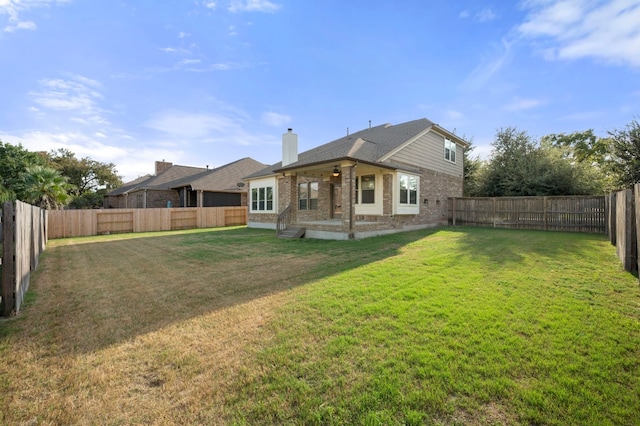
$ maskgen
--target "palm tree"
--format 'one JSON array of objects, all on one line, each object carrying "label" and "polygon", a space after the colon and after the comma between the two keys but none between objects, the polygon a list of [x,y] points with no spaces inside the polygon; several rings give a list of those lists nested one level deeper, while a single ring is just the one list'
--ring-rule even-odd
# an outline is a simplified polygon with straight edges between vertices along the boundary
[{"label": "palm tree", "polygon": [[70,198],[68,191],[72,188],[69,183],[67,177],[63,176],[55,169],[37,165],[34,165],[27,168],[25,173],[21,173],[21,189],[20,193],[25,201],[46,209],[57,209],[65,205]]}]

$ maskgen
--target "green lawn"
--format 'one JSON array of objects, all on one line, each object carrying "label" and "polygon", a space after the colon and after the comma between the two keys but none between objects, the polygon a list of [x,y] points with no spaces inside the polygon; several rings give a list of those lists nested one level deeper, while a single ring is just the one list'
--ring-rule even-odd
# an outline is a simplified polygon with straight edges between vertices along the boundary
[{"label": "green lawn", "polygon": [[[359,241],[277,240],[271,232],[243,228],[51,241],[32,284],[33,295],[19,318],[0,324],[0,422],[148,424],[484,424],[637,425],[640,411],[640,291],[637,278],[624,272],[605,236],[534,231],[516,231],[458,227],[404,233]],[[35,398],[35,406],[23,402]]]}]

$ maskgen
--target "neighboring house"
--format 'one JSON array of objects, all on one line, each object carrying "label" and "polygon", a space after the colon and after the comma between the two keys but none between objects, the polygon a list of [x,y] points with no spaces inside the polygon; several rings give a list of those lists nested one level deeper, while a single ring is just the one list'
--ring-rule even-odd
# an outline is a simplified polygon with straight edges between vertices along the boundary
[{"label": "neighboring house", "polygon": [[200,207],[247,206],[247,188],[242,180],[243,177],[265,168],[264,164],[247,157],[214,169],[203,168],[174,165],[170,162],[156,161],[156,175],[147,175],[125,184],[107,194],[104,204],[104,208],[165,208],[169,206],[176,207]]},{"label": "neighboring house", "polygon": [[463,149],[469,144],[449,131],[426,119],[420,119],[397,125],[385,124],[357,132],[299,154],[297,150],[298,138],[290,129],[283,136],[283,161],[268,167],[245,178],[249,185],[249,227],[277,229],[279,235],[302,236],[329,239],[361,238],[388,233],[443,225],[447,223],[447,206],[449,197],[460,197],[463,193]]}]

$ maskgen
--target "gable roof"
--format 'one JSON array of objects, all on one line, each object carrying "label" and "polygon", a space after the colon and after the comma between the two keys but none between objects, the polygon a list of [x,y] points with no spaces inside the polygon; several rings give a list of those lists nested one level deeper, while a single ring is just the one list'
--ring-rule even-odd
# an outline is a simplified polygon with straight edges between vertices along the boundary
[{"label": "gable roof", "polygon": [[133,181],[126,183],[121,187],[112,191],[107,195],[120,195],[134,191],[147,189],[154,190],[170,190],[188,186],[195,190],[222,192],[229,191],[246,191],[246,188],[238,187],[237,183],[242,181],[242,177],[265,168],[265,164],[257,162],[251,158],[247,157],[214,169],[175,165],[154,176],[146,175]]},{"label": "gable roof", "polygon": [[281,162],[277,163],[247,177],[245,179],[261,177],[301,167],[330,162],[335,162],[343,160],[354,160],[360,162],[394,167],[389,163],[381,163],[386,156],[405,144],[417,138],[431,129],[435,129],[462,144],[467,144],[459,138],[426,118],[422,118],[397,125],[385,124],[356,132],[299,154],[298,161],[283,167]]},{"label": "gable roof", "polygon": [[182,180],[173,184],[171,188],[176,188],[190,185],[192,190],[201,190],[221,192],[231,192],[246,191],[245,185],[238,186],[244,176],[263,169],[267,166],[249,157],[244,158],[198,175]]}]

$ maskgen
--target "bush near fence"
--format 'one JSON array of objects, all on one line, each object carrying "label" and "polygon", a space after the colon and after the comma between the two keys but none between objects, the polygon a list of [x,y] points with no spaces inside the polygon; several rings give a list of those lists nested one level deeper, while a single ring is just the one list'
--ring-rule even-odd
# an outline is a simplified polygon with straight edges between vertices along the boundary
[{"label": "bush near fence", "polygon": [[199,228],[208,228],[241,225],[247,225],[247,207],[202,207],[200,208],[167,208],[133,209],[77,210],[56,210],[48,211],[48,235],[50,239],[121,233],[162,231]]}]

